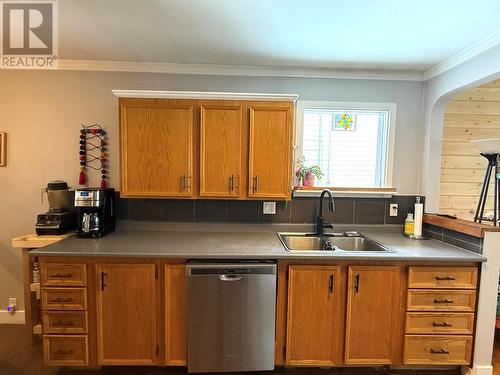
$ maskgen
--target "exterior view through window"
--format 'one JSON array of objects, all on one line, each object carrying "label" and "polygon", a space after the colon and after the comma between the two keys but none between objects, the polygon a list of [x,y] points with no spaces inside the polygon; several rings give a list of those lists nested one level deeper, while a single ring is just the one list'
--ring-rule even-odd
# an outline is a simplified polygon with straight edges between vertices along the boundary
[{"label": "exterior view through window", "polygon": [[315,182],[317,186],[342,187],[386,187],[386,168],[388,155],[389,125],[390,110],[309,109],[305,108],[303,112],[302,137],[302,156],[308,165],[319,165],[324,175],[323,179]]}]

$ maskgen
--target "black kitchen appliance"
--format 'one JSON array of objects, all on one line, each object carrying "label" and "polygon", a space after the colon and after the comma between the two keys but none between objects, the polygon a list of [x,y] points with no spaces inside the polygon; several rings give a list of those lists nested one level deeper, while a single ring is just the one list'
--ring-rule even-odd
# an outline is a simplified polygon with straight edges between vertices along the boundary
[{"label": "black kitchen appliance", "polygon": [[78,229],[77,236],[84,238],[98,238],[115,231],[115,189],[88,188],[76,190],[74,204],[77,210],[77,215]]},{"label": "black kitchen appliance", "polygon": [[73,201],[74,191],[69,188],[66,182],[62,181],[52,181],[48,183],[46,188],[42,189],[42,204],[43,202],[44,193],[47,194],[49,205],[49,211],[45,213],[37,215],[37,219],[35,228],[37,235],[59,235],[74,229],[76,228],[76,215],[74,210]]}]

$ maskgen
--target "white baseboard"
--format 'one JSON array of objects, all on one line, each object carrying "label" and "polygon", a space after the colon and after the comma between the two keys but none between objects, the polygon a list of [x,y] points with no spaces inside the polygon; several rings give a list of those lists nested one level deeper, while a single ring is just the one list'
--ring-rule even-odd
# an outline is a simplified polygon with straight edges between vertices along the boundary
[{"label": "white baseboard", "polygon": [[484,366],[474,366],[471,368],[464,366],[462,366],[461,370],[461,374],[464,375],[492,375],[493,373],[493,366],[491,365],[488,365]]},{"label": "white baseboard", "polygon": [[6,310],[0,310],[0,324],[25,324],[25,311],[23,310],[19,310],[14,313],[15,314],[11,314]]}]

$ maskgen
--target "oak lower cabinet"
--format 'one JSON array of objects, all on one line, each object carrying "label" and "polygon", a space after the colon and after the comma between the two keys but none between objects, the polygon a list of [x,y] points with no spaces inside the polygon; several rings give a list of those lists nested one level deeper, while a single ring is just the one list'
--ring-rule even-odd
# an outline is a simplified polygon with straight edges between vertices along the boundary
[{"label": "oak lower cabinet", "polygon": [[405,330],[404,363],[411,365],[469,365],[471,360],[477,295],[478,271],[477,267],[409,267],[408,278],[407,305],[407,312]]},{"label": "oak lower cabinet", "polygon": [[87,275],[87,265],[78,260],[65,263],[57,262],[52,262],[42,258],[40,262],[42,313],[42,323],[44,362],[46,366],[89,366],[88,296]]},{"label": "oak lower cabinet", "polygon": [[343,300],[345,283],[341,268],[336,266],[293,265],[289,267],[287,322],[286,365],[309,366],[331,366],[341,363],[343,346],[343,331],[345,304]]},{"label": "oak lower cabinet", "polygon": [[249,157],[249,182],[248,194],[249,198],[290,199],[292,183],[291,179],[292,163],[291,158],[292,146],[293,104],[287,103],[278,103],[274,104],[250,104]]},{"label": "oak lower cabinet", "polygon": [[194,196],[197,182],[194,169],[195,137],[195,102],[191,101],[168,100],[120,99],[120,142],[121,164],[121,188],[120,192],[122,197],[158,197],[189,198]]},{"label": "oak lower cabinet", "polygon": [[348,272],[348,282],[347,315],[345,345],[345,363],[365,365],[369,364],[378,365],[389,365],[397,362],[401,346],[402,334],[400,327],[404,314],[404,307],[402,303],[401,280],[401,266],[351,266]]},{"label": "oak lower cabinet", "polygon": [[157,342],[157,273],[155,264],[135,264],[122,263],[118,264],[96,264],[97,294],[97,339],[98,365],[152,365],[157,364],[159,349]]},{"label": "oak lower cabinet", "polygon": [[187,323],[187,296],[186,273],[184,264],[166,264],[164,270],[165,310],[165,364],[168,365],[182,366],[187,364],[186,358],[187,346],[186,342],[187,332],[186,321]]}]

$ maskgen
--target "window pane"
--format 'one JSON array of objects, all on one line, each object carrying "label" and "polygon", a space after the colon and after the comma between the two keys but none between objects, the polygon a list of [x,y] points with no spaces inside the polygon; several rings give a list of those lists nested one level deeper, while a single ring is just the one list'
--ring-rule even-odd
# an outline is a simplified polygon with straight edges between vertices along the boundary
[{"label": "window pane", "polygon": [[[317,181],[315,185],[324,186],[353,187],[382,187],[385,179],[385,164],[387,148],[387,129],[388,111],[333,110],[315,109],[306,109],[304,113],[303,132],[303,156],[308,165],[319,165],[325,175],[321,181]],[[335,121],[340,119],[340,116],[346,113],[352,116],[353,122],[349,129],[335,129]]]}]

